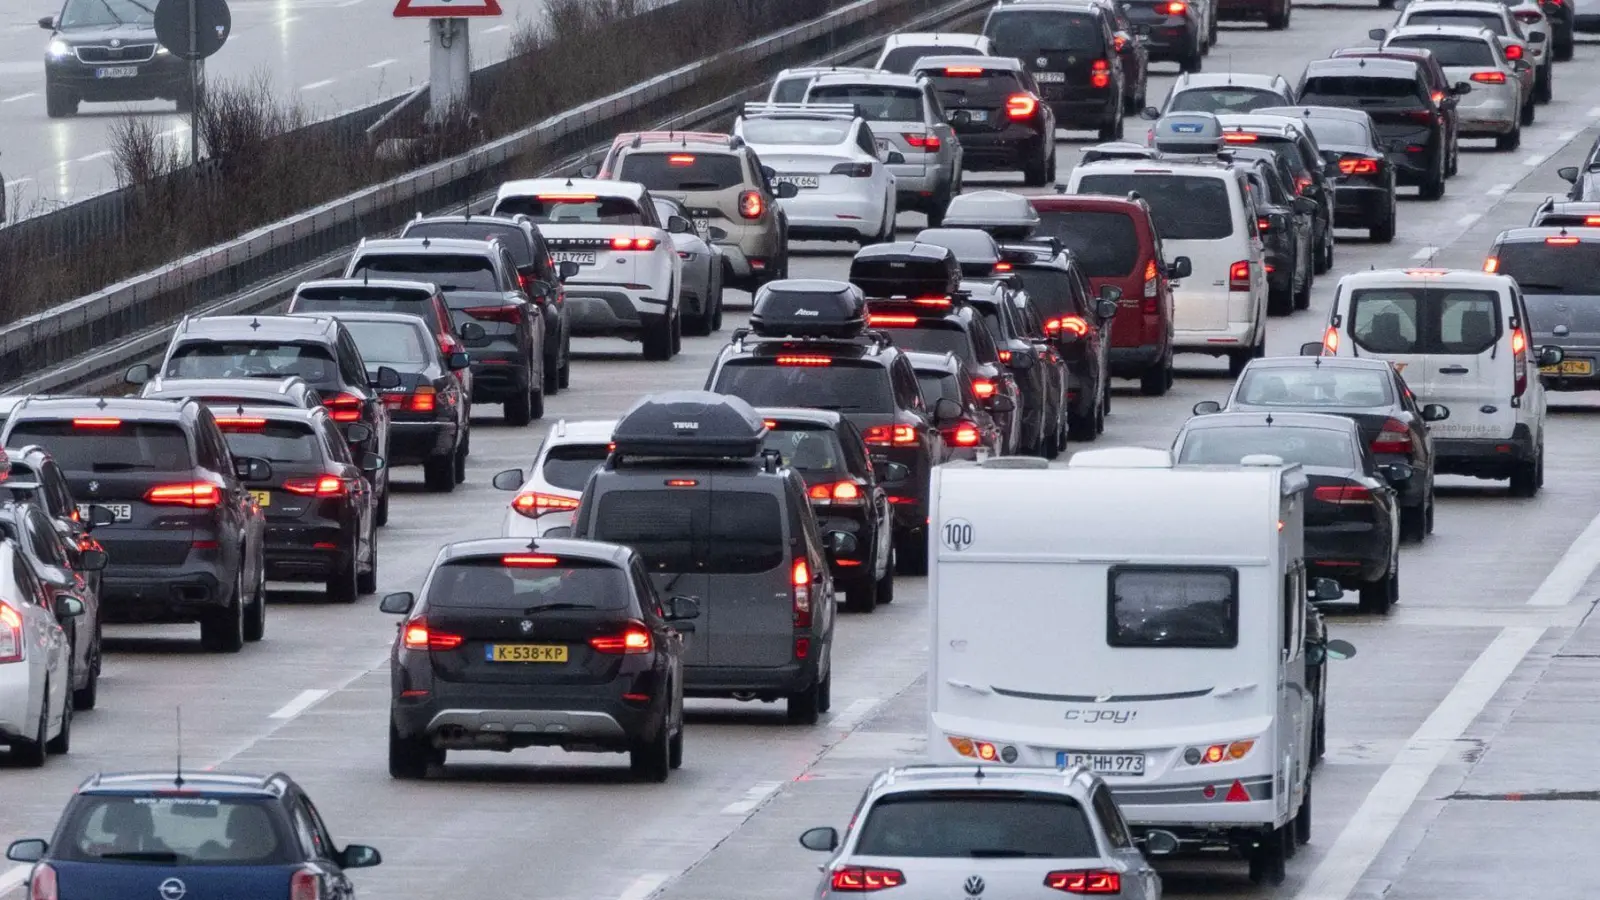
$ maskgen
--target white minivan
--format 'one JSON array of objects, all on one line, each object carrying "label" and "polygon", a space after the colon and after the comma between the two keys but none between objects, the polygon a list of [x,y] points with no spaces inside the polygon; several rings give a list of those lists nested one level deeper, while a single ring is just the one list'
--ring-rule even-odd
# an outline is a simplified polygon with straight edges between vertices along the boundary
[{"label": "white minivan", "polygon": [[1450,410],[1449,419],[1432,423],[1436,472],[1508,480],[1513,494],[1532,497],[1543,483],[1546,396],[1539,377],[1539,365],[1558,365],[1563,354],[1559,347],[1530,348],[1527,311],[1522,293],[1514,278],[1487,272],[1422,268],[1360,272],[1341,278],[1322,342],[1303,346],[1303,354],[1379,358],[1393,362],[1415,394],[1418,404],[1440,403]]}]

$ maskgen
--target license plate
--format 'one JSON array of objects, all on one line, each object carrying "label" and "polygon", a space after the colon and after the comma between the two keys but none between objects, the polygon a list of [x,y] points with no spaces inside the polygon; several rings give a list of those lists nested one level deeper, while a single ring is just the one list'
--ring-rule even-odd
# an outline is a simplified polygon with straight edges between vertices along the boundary
[{"label": "license plate", "polygon": [[1593,361],[1586,359],[1568,359],[1555,366],[1547,366],[1541,367],[1540,372],[1547,374],[1574,375],[1587,376],[1593,374]]},{"label": "license plate", "polygon": [[270,491],[261,490],[259,491],[250,491],[251,495],[255,498],[259,506],[263,507],[267,507],[271,505],[271,495]]},{"label": "license plate", "polygon": [[494,644],[485,646],[486,661],[493,662],[534,663],[564,663],[568,661],[568,647],[563,645],[521,644]]},{"label": "license plate", "polygon": [[886,154],[891,151],[893,147],[890,141],[886,139],[876,139],[876,148],[880,154]]},{"label": "license plate", "polygon": [[778,175],[776,179],[779,183],[788,183],[793,184],[798,188],[817,188],[819,185],[819,177],[814,175]]},{"label": "license plate", "polygon": [[1065,73],[1061,72],[1035,72],[1034,77],[1037,82],[1043,84],[1057,84],[1065,82]]},{"label": "license plate", "polygon": [[109,67],[97,68],[94,76],[98,79],[127,78],[136,77],[138,73],[138,67],[134,66],[124,66],[120,67]]},{"label": "license plate", "polygon": [[596,261],[596,252],[553,251],[551,254],[553,261],[558,263],[568,261],[575,262],[581,265],[593,265]]},{"label": "license plate", "polygon": [[97,504],[78,504],[78,510],[81,518],[86,521],[90,518],[90,506],[96,505],[106,508],[112,512],[117,522],[131,521],[131,504],[125,503],[99,503]]},{"label": "license plate", "polygon": [[706,219],[698,218],[692,220],[693,227],[699,236],[705,238],[709,235],[710,222]]},{"label": "license plate", "polygon": [[1066,751],[1060,751],[1057,755],[1057,767],[1083,765],[1096,775],[1112,775],[1141,776],[1145,774],[1145,755],[1130,753],[1090,753]]},{"label": "license plate", "polygon": [[989,118],[989,113],[985,110],[969,110],[970,117],[970,121],[975,122],[987,122]]}]

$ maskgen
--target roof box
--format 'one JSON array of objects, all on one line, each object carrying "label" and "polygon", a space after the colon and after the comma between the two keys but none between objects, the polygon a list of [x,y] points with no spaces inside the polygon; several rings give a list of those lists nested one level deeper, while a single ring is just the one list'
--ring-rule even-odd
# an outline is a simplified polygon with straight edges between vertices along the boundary
[{"label": "roof box", "polygon": [[1078,451],[1068,463],[1069,468],[1167,469],[1172,468],[1174,464],[1171,452],[1167,450],[1138,447],[1114,447],[1101,449]]},{"label": "roof box", "polygon": [[750,318],[751,329],[762,337],[786,337],[846,339],[859,336],[865,328],[865,301],[861,290],[849,283],[823,280],[780,280],[762,286],[755,297]]},{"label": "roof box", "polygon": [[1000,249],[994,238],[987,232],[974,228],[940,227],[925,229],[917,234],[915,242],[943,246],[955,253],[963,276],[969,278],[985,278],[994,274],[996,265],[1002,261]]},{"label": "roof box", "polygon": [[911,242],[896,242],[866,246],[858,251],[851,263],[849,279],[868,298],[948,296],[958,293],[962,279],[961,268],[953,251],[941,246]]},{"label": "roof box", "polygon": [[618,420],[612,439],[617,456],[693,459],[754,459],[760,456],[767,431],[762,418],[745,400],[734,396],[701,391],[677,391],[651,395],[640,399]]},{"label": "roof box", "polygon": [[942,225],[949,228],[975,228],[989,232],[997,241],[1022,240],[1030,237],[1039,224],[1040,217],[1029,200],[1022,195],[1005,191],[981,190],[955,196],[948,205]]},{"label": "roof box", "polygon": [[1153,128],[1153,146],[1162,153],[1184,154],[1215,154],[1224,147],[1225,142],[1221,125],[1217,117],[1211,113],[1199,112],[1183,112],[1166,115],[1156,122]]},{"label": "roof box", "polygon": [[1082,151],[1081,162],[1085,164],[1108,160],[1135,160],[1154,159],[1159,153],[1153,148],[1130,142],[1123,141],[1098,144],[1086,148]]}]

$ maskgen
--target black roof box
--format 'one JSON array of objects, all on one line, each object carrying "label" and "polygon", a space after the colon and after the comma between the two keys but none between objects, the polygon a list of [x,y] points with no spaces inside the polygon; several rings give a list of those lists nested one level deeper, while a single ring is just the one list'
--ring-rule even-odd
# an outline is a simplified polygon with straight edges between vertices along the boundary
[{"label": "black roof box", "polygon": [[859,336],[865,328],[865,302],[861,291],[852,284],[837,281],[796,279],[770,282],[760,288],[755,297],[750,318],[751,330],[763,337],[805,337],[846,339]]},{"label": "black roof box", "polygon": [[613,433],[614,453],[620,457],[661,457],[681,459],[757,459],[760,455],[767,430],[762,418],[746,401],[738,397],[702,391],[676,391],[650,395],[640,399],[620,418]]},{"label": "black roof box", "polygon": [[912,242],[895,242],[867,246],[858,251],[852,261],[849,274],[850,282],[861,290],[867,298],[949,296],[958,292],[962,278],[961,267],[954,253],[946,247]]}]

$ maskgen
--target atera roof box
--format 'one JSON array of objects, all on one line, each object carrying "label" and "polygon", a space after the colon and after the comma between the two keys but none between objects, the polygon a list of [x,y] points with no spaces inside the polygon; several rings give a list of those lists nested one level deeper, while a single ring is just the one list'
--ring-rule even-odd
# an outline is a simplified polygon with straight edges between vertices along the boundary
[{"label": "atera roof box", "polygon": [[997,242],[1023,240],[1031,236],[1040,223],[1040,217],[1026,196],[1006,191],[981,190],[957,195],[948,204],[942,226],[948,228],[974,228],[989,232]]},{"label": "atera roof box", "polygon": [[746,401],[736,396],[700,391],[677,391],[650,395],[640,399],[619,419],[613,434],[614,452],[618,457],[639,457],[717,459],[755,459],[760,456],[767,431],[762,418]]},{"label": "atera roof box", "polygon": [[760,288],[755,297],[750,318],[751,330],[763,337],[807,337],[845,339],[858,337],[865,328],[865,302],[861,291],[849,283],[825,280],[783,280],[768,283]]},{"label": "atera roof box", "polygon": [[954,253],[946,247],[912,242],[895,242],[868,246],[858,251],[851,263],[849,279],[868,299],[898,297],[951,296],[959,291],[962,278],[961,268]]}]

